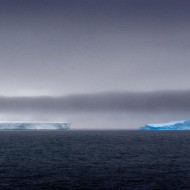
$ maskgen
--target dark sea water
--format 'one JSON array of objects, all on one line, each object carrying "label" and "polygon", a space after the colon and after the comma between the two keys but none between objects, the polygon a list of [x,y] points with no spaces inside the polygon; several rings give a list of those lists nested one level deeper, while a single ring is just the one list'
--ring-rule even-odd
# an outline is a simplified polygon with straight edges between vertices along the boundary
[{"label": "dark sea water", "polygon": [[99,190],[103,189],[126,190],[165,190],[169,189],[173,190],[190,189],[190,131],[0,131],[0,189],[23,190],[54,189],[68,189],[73,190],[78,189]]}]

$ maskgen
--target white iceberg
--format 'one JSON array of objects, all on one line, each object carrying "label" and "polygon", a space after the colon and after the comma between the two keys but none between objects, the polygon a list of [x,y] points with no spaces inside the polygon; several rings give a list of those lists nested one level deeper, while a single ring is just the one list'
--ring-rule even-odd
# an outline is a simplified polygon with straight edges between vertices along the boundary
[{"label": "white iceberg", "polygon": [[0,121],[0,130],[66,130],[70,128],[70,123],[64,122],[25,122],[11,121],[13,122]]},{"label": "white iceberg", "polygon": [[154,124],[148,124],[141,127],[140,126],[140,130],[190,130],[190,120],[186,120],[182,121],[175,121],[166,123]]}]

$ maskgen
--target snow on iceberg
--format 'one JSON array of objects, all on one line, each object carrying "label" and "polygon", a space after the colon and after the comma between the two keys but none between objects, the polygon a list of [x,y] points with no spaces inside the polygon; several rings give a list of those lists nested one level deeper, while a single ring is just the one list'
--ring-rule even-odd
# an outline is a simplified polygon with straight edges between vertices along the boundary
[{"label": "snow on iceberg", "polygon": [[190,130],[190,120],[187,120],[183,121],[177,121],[165,123],[155,124],[148,124],[141,127],[140,126],[140,130]]},{"label": "snow on iceberg", "polygon": [[70,128],[70,123],[62,122],[16,122],[5,122],[0,121],[0,130],[66,130]]}]

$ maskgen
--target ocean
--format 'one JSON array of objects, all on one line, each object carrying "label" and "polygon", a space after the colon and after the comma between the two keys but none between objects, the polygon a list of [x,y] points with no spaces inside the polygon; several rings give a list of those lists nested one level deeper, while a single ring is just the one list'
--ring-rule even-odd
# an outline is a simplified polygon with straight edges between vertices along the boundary
[{"label": "ocean", "polygon": [[146,190],[175,190],[190,189],[190,131],[121,131],[89,131],[72,130],[68,131],[0,131],[0,189],[4,190],[8,189],[15,190],[46,190],[50,189],[79,190]]}]

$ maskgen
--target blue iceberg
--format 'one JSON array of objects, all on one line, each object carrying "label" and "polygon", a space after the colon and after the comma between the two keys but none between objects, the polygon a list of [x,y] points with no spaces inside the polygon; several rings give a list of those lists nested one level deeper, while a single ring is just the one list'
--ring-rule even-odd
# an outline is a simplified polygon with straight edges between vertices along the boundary
[{"label": "blue iceberg", "polygon": [[140,130],[190,130],[190,120],[186,120],[182,121],[177,121],[165,123],[155,124],[148,124],[141,127],[140,126]]}]

